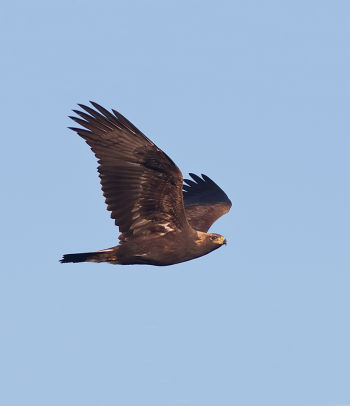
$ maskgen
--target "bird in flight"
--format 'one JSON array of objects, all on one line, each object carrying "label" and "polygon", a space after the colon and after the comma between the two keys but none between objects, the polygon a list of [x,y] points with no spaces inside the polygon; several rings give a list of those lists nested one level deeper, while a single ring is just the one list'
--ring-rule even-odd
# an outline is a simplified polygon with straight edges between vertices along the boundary
[{"label": "bird in flight", "polygon": [[227,243],[225,237],[215,233],[208,233],[209,228],[217,219],[230,210],[232,204],[228,197],[218,185],[205,175],[198,176],[190,172],[191,180],[183,179],[181,171],[169,157],[120,113],[114,110],[111,112],[94,102],[90,102],[94,108],[80,104],[81,110],[73,110],[79,117],[69,117],[82,127],[69,127],[85,140],[98,159],[98,170],[107,207],[120,231],[119,245],[97,251],[64,255],[60,263],[77,262],[107,262],[113,264],[145,264],[161,266],[170,265],[190,260],[205,255]]}]

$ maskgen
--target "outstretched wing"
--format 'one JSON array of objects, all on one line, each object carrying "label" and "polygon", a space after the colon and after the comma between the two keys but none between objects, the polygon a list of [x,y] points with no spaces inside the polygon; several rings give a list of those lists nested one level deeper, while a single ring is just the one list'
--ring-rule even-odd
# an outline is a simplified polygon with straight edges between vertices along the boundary
[{"label": "outstretched wing", "polygon": [[189,225],[185,215],[182,192],[182,175],[180,170],[170,158],[123,116],[115,110],[111,113],[96,103],[91,102],[94,108],[79,104],[84,111],[72,110],[82,118],[70,117],[84,128],[70,128],[78,133],[88,144],[98,159],[99,165],[98,169],[101,180],[103,193],[106,199],[107,209],[111,211],[111,215],[122,234],[119,238],[122,241],[138,238],[147,238],[164,235],[168,233],[188,229]]},{"label": "outstretched wing", "polygon": [[232,205],[231,201],[222,189],[208,177],[202,174],[202,178],[192,173],[189,173],[193,180],[185,179],[184,178],[183,193],[186,215],[191,226],[198,231],[207,232],[213,223],[220,217],[229,211]]}]

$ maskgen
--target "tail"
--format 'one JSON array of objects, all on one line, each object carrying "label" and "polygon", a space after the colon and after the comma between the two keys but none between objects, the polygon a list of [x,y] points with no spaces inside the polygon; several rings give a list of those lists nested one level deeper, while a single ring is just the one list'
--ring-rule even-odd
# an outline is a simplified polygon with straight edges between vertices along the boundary
[{"label": "tail", "polygon": [[90,262],[108,262],[113,264],[117,264],[119,263],[116,255],[117,247],[112,248],[93,252],[82,253],[68,254],[63,255],[63,258],[59,261],[62,263],[67,263]]}]

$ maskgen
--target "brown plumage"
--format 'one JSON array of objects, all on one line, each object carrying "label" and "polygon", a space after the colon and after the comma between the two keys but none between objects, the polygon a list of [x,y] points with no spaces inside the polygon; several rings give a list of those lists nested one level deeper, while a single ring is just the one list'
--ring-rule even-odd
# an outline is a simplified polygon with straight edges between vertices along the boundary
[{"label": "brown plumage", "polygon": [[202,178],[190,173],[193,180],[184,180],[187,184],[183,186],[183,178],[180,170],[170,158],[123,116],[113,109],[112,113],[92,101],[93,108],[79,104],[83,111],[73,110],[79,117],[70,117],[83,128],[70,127],[86,141],[98,159],[98,167],[103,193],[106,199],[107,207],[120,231],[120,245],[107,249],[93,252],[64,255],[61,262],[107,262],[115,264],[136,264],[169,265],[189,260],[207,254],[226,243],[225,238],[217,234],[207,232],[212,223],[230,209],[231,203],[227,196],[211,179],[202,174]]}]

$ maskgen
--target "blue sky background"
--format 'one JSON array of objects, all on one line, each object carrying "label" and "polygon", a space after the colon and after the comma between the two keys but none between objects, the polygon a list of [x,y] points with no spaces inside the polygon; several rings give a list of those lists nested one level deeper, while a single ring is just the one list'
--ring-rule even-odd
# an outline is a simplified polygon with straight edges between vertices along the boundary
[{"label": "blue sky background", "polygon": [[[349,97],[350,93],[350,2],[345,0],[241,1],[54,1],[10,1],[2,6],[1,20],[2,180],[1,219],[2,233],[0,297],[0,405],[213,406],[341,406],[350,404],[350,253],[349,179],[350,159]],[[118,235],[104,203],[96,171],[96,159],[83,141],[67,129],[72,108],[93,99],[106,107],[118,109],[173,158],[183,172],[206,173],[223,187],[233,202],[232,211],[211,228],[228,238],[228,246],[196,260],[166,268],[57,263],[62,254],[106,248],[114,244]]]}]

